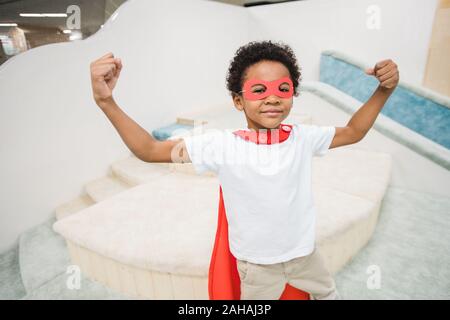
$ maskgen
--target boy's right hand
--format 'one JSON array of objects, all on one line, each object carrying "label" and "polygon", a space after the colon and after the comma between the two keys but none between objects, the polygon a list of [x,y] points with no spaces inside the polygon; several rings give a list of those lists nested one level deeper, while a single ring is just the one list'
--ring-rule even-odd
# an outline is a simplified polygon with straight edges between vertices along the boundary
[{"label": "boy's right hand", "polygon": [[122,67],[122,63],[120,58],[114,58],[113,53],[109,53],[94,61],[90,65],[91,81],[92,85],[93,95],[96,102],[100,107],[104,106],[107,102],[112,100],[112,92],[118,80]]}]

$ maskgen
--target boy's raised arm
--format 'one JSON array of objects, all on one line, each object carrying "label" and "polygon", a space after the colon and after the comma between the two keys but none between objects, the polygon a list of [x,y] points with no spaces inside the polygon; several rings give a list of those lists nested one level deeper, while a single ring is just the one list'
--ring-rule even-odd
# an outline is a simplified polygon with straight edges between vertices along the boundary
[{"label": "boy's raised arm", "polygon": [[122,67],[122,63],[120,59],[114,57],[112,53],[109,53],[92,62],[90,66],[92,88],[94,100],[115,127],[122,139],[133,154],[141,160],[148,162],[190,162],[183,139],[174,140],[160,141],[155,139],[124,112],[120,108],[113,99],[112,92],[120,75]]},{"label": "boy's raised arm", "polygon": [[399,81],[399,72],[396,64],[390,58],[377,63],[374,68],[370,68],[366,70],[366,74],[375,76],[379,82],[379,85],[373,94],[363,106],[354,113],[346,127],[336,127],[335,135],[329,149],[355,143],[361,140],[367,133],[373,125],[378,115],[386,102],[396,87]]}]

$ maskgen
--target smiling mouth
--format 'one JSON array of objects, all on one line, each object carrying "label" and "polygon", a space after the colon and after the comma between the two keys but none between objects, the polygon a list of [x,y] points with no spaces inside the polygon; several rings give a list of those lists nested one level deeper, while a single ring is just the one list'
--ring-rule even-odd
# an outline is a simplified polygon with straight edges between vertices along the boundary
[{"label": "smiling mouth", "polygon": [[279,114],[282,114],[282,111],[265,111],[267,112],[263,112],[261,113],[267,116],[274,117],[281,115]]}]

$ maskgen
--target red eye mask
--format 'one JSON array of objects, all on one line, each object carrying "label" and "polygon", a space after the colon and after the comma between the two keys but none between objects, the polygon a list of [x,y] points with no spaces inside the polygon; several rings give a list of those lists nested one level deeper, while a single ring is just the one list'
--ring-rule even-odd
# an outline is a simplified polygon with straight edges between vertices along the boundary
[{"label": "red eye mask", "polygon": [[[246,81],[243,88],[244,98],[248,100],[258,100],[263,99],[273,94],[278,96],[282,98],[289,98],[293,96],[293,84],[291,79],[287,76],[270,82],[258,79],[251,79]],[[252,86],[257,84],[262,85],[252,91]],[[282,86],[280,85],[284,83],[288,83],[289,87],[286,84]],[[290,89],[287,92],[286,89]]]}]

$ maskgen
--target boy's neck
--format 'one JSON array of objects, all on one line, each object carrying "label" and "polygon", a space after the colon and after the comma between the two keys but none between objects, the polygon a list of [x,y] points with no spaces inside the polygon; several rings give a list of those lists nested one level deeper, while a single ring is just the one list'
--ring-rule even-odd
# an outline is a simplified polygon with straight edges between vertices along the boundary
[{"label": "boy's neck", "polygon": [[248,123],[247,126],[248,130],[252,131],[256,131],[265,130],[267,131],[271,129],[277,129],[279,128],[281,123],[272,128],[270,128],[262,126],[258,126],[252,125]]}]

